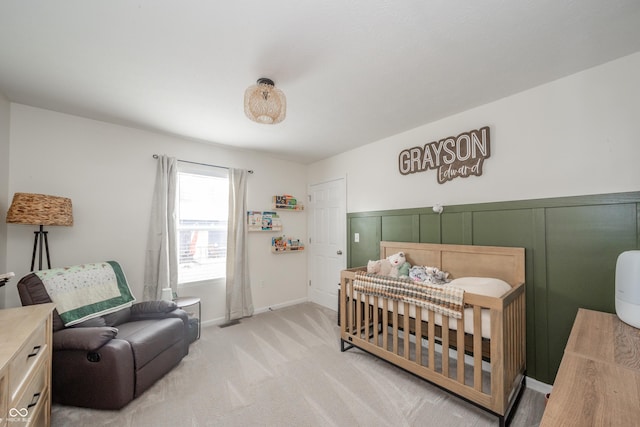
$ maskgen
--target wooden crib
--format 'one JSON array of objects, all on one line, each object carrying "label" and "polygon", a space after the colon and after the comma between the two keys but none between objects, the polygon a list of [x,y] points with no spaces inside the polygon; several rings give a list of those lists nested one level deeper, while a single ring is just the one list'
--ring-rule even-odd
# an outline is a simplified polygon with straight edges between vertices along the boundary
[{"label": "wooden crib", "polygon": [[502,426],[508,421],[525,385],[526,353],[526,332],[524,278],[524,248],[519,248],[391,242],[380,242],[380,258],[402,251],[411,265],[431,266],[450,273],[450,278],[481,277],[501,279],[511,285],[511,290],[498,298],[477,293],[464,292],[462,318],[456,319],[441,315],[430,309],[381,296],[373,296],[354,290],[357,271],[366,271],[366,266],[342,271],[340,296],[341,350],[357,347],[437,385],[497,415]]}]

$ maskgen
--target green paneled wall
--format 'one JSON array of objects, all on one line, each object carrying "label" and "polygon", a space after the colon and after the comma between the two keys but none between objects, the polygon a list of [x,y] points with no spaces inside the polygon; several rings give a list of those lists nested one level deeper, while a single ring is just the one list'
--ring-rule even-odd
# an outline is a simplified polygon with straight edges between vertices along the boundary
[{"label": "green paneled wall", "polygon": [[[348,267],[366,265],[367,260],[379,258],[379,244],[381,240],[414,242],[524,247],[526,251],[527,349],[528,375],[548,384],[553,383],[578,307],[610,312],[615,312],[614,297],[615,263],[618,255],[625,250],[639,249],[640,192],[467,205],[446,206],[440,215],[433,213],[431,208],[352,213],[347,215],[347,229],[349,240]],[[359,233],[360,242],[355,242],[354,233]]]},{"label": "green paneled wall", "polygon": [[[381,217],[357,217],[353,218],[348,222],[350,231],[349,247],[353,249],[348,251],[348,263],[351,265],[366,265],[368,260],[377,259],[379,252],[379,243],[381,240]],[[356,243],[354,237],[357,233],[359,236],[359,242]]]}]

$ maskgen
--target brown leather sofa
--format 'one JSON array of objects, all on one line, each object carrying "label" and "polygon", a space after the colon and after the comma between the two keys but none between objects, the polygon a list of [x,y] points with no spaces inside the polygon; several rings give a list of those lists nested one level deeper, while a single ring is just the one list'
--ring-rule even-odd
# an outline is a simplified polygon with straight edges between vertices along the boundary
[{"label": "brown leather sofa", "polygon": [[[141,394],[179,363],[189,350],[188,317],[185,311],[178,309],[175,303],[170,301],[144,301],[119,311],[89,320],[71,327],[65,327],[62,320],[54,310],[53,319],[52,400],[59,404],[100,409],[119,409]],[[36,274],[30,273],[19,281],[17,286],[23,306],[51,302],[44,285]]]}]

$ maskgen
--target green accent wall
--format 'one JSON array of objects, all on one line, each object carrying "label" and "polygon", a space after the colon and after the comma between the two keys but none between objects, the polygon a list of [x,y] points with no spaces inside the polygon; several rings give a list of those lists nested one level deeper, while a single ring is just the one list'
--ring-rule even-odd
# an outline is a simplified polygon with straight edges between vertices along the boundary
[{"label": "green accent wall", "polygon": [[[347,214],[348,252],[348,267],[366,265],[367,261],[379,258],[379,244],[381,240],[394,241],[522,247],[526,248],[527,375],[548,384],[553,383],[577,311],[579,307],[614,313],[615,264],[619,254],[625,250],[640,249],[640,192],[447,206],[442,214],[435,214],[430,207],[410,209],[352,213]],[[359,242],[355,242],[354,233],[359,233]]]}]

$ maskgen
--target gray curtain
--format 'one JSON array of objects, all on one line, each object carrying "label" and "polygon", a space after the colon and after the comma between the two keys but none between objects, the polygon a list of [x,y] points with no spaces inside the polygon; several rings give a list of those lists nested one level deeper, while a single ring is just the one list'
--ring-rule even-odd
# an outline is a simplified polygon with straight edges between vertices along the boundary
[{"label": "gray curtain", "polygon": [[252,300],[247,247],[247,228],[246,223],[247,207],[246,196],[248,171],[239,169],[229,169],[229,206],[227,244],[226,285],[226,304],[225,319],[229,321],[251,316],[254,310]]},{"label": "gray curtain", "polygon": [[178,267],[176,214],[177,182],[177,159],[161,155],[158,159],[156,178],[154,190],[147,245],[144,274],[144,287],[143,300],[160,300],[163,288],[171,288],[174,294],[177,290],[177,272]]}]

